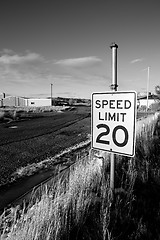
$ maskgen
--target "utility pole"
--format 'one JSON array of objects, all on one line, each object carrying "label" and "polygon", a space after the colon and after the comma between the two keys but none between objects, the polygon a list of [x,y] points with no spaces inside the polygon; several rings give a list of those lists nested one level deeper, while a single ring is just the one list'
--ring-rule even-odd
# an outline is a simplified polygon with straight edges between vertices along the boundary
[{"label": "utility pole", "polygon": [[[112,79],[111,90],[115,92],[115,90],[116,92],[118,87],[117,80],[117,51],[118,45],[114,43],[112,43],[110,47],[112,51]],[[113,153],[111,153],[110,162],[110,187],[113,191],[114,189],[114,173],[115,169],[114,171],[115,165],[115,154]]]},{"label": "utility pole", "polygon": [[148,99],[149,95],[148,97],[149,93],[149,79],[150,81],[149,77],[150,79],[149,73],[150,75],[150,67],[148,67],[147,70],[147,111],[148,109]]},{"label": "utility pole", "polygon": [[52,105],[52,90],[53,84],[51,82],[51,107]]}]

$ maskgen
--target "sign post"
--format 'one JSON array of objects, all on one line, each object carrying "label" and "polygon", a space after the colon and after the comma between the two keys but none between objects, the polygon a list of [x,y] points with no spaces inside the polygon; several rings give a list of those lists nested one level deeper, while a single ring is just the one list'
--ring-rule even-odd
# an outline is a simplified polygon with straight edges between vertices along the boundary
[{"label": "sign post", "polygon": [[[113,91],[117,91],[118,86],[117,81],[117,51],[118,45],[117,45],[114,43],[112,43],[110,47],[112,51],[112,79],[111,90]],[[111,166],[110,164],[110,187],[113,191],[114,187],[114,171],[115,165],[114,161],[115,163],[114,157],[115,159],[114,153],[111,153],[110,162]]]},{"label": "sign post", "polygon": [[135,140],[136,110],[136,103],[137,97],[136,92],[132,91],[120,92],[122,91],[117,91],[117,50],[118,46],[114,43],[111,45],[112,53],[112,78],[111,91],[107,92],[93,93],[92,96],[92,148],[97,149],[103,150],[107,151],[111,153],[110,164],[110,186],[111,190],[114,190],[114,176],[115,154],[125,155],[126,156],[133,157],[135,153]]}]

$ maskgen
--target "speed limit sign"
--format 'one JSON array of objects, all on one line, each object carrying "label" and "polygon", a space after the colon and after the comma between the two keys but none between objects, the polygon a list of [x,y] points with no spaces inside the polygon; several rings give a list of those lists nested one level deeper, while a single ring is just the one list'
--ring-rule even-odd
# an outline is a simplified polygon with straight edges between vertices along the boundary
[{"label": "speed limit sign", "polygon": [[113,92],[93,93],[92,96],[92,148],[99,149],[115,153],[133,157],[135,153],[135,151],[136,117],[137,94],[133,91],[129,92],[123,92],[117,91],[119,92]]}]

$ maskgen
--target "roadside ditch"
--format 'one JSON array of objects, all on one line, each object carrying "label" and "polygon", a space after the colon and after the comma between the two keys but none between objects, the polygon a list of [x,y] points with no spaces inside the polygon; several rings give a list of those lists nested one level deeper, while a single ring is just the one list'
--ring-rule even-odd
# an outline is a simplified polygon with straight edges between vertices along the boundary
[{"label": "roadside ditch", "polygon": [[2,189],[0,192],[0,215],[6,209],[20,205],[25,201],[26,203],[30,201],[33,193],[40,191],[41,187],[63,171],[71,166],[77,160],[79,156],[84,157],[89,154],[90,144],[90,135],[87,140],[73,146],[61,152],[54,157],[46,159],[38,163],[34,163],[30,165],[25,167],[14,173],[17,180],[15,183],[11,184],[11,186],[6,189]]}]

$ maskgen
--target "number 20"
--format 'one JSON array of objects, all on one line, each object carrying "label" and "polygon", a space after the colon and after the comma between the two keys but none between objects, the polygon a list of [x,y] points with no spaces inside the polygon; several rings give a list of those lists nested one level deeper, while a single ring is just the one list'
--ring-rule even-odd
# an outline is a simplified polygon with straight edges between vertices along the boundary
[{"label": "number 20", "polygon": [[[112,138],[115,145],[119,147],[124,147],[128,142],[128,136],[129,138],[128,134],[129,136],[127,129],[123,126],[119,125],[115,127],[112,132]],[[99,124],[96,126],[99,130],[100,128],[104,128],[107,130],[101,133],[97,136],[96,141],[98,143],[109,145],[111,143],[107,140],[102,140],[102,137],[105,136],[109,135],[110,131],[110,129],[108,125],[104,124]],[[118,142],[116,138],[116,134],[118,130],[122,130],[123,131],[125,136],[124,141],[120,143],[121,142]]]}]

